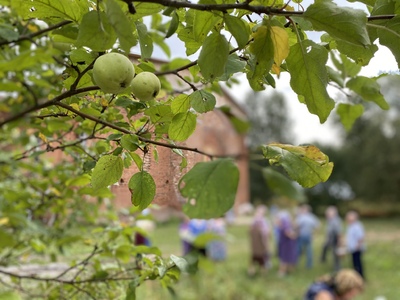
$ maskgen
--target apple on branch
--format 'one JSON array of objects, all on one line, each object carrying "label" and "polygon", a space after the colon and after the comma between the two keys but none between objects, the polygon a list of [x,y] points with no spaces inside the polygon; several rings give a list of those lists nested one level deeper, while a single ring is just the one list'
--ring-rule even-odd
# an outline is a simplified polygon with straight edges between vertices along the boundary
[{"label": "apple on branch", "polygon": [[150,72],[142,72],[137,74],[132,81],[130,88],[133,93],[135,97],[142,101],[148,101],[154,99],[158,94],[161,88],[161,84],[160,81],[156,75]]},{"label": "apple on branch", "polygon": [[132,62],[125,56],[121,54],[111,52],[113,53],[108,53],[101,56],[95,61],[93,68],[93,77],[95,84],[97,84],[103,92],[117,94],[121,92],[129,86],[134,78],[135,72]]}]

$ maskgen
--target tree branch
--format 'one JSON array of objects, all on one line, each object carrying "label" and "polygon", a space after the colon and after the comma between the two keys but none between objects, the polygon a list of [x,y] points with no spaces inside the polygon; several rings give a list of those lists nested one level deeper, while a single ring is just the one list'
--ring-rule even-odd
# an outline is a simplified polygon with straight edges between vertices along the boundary
[{"label": "tree branch", "polygon": [[187,8],[204,11],[220,11],[225,13],[229,10],[239,9],[242,10],[246,10],[253,13],[260,14],[275,15],[286,16],[301,15],[304,13],[301,11],[285,11],[280,8],[269,6],[258,6],[250,5],[250,1],[243,2],[239,3],[225,4],[202,4],[194,3],[186,1],[168,0],[142,0],[138,2],[147,3],[154,3],[162,5],[167,7],[182,8]]},{"label": "tree branch", "polygon": [[[205,4],[193,3],[188,1],[170,0],[142,0],[137,2],[148,3],[153,3],[162,5],[167,7],[180,8],[187,8],[204,11],[218,11],[226,13],[228,10],[232,10],[236,9],[245,10],[253,13],[260,14],[272,15],[287,16],[302,16],[304,13],[304,11],[285,11],[284,9],[287,5],[281,8],[272,7],[272,6],[251,5],[251,1],[247,1],[243,2],[228,4]],[[384,15],[380,16],[372,16],[368,17],[368,21],[387,19],[391,19],[395,17],[395,15]],[[126,3],[128,1],[124,0]],[[134,2],[133,0],[129,2]]]},{"label": "tree branch", "polygon": [[97,90],[100,88],[96,86],[88,86],[90,87],[86,87],[74,90],[69,90],[50,100],[41,104],[36,105],[25,110],[0,122],[0,128],[4,125],[11,122],[19,119],[30,113],[40,109],[48,107],[54,105],[58,102],[64,99],[78,94],[87,92]]},{"label": "tree branch", "polygon": [[205,152],[196,148],[166,143],[148,139],[136,134],[136,133],[124,128],[118,126],[114,124],[100,119],[88,114],[82,112],[75,109],[68,105],[58,101],[55,105],[62,107],[80,116],[80,117],[94,121],[123,133],[127,134],[136,135],[140,141],[146,143],[160,146],[172,149],[177,149],[189,151],[198,153],[207,156],[211,158],[220,158],[227,157],[238,158],[244,155],[243,154],[231,155],[216,155]]},{"label": "tree branch", "polygon": [[33,33],[27,35],[23,35],[19,36],[20,37],[16,39],[11,41],[6,41],[0,42],[0,46],[1,46],[13,43],[17,43],[24,40],[30,40],[35,37],[58,28],[69,24],[73,22],[69,20],[65,20],[61,22],[48,27]]},{"label": "tree branch", "polygon": [[[61,273],[57,276],[52,279],[54,279],[56,280],[61,278],[68,273],[74,269],[75,269],[81,265],[86,266],[92,257],[102,252],[101,250],[98,250],[98,246],[96,245],[95,245],[91,253],[84,259],[78,263],[70,267]],[[75,277],[76,279],[76,276]]]}]

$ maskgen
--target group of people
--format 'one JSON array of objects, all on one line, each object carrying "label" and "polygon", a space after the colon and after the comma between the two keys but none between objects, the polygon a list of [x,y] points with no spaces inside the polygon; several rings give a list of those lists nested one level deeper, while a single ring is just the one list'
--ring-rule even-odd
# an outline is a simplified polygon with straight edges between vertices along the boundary
[{"label": "group of people", "polygon": [[[227,252],[225,239],[226,231],[226,223],[223,217],[219,218],[207,220],[201,219],[190,219],[186,218],[181,224],[178,232],[182,242],[182,250],[184,256],[190,253],[196,253],[205,256],[214,261],[222,261],[226,259]],[[198,239],[203,233],[210,233],[214,236],[210,237],[211,241],[203,241]]]},{"label": "group of people", "polygon": [[[306,267],[311,269],[313,265],[313,233],[321,226],[318,218],[312,213],[310,205],[302,204],[298,209],[294,219],[288,211],[284,210],[278,212],[272,216],[274,222],[268,222],[266,215],[267,213],[267,207],[263,205],[257,206],[250,229],[250,239],[252,254],[249,270],[250,275],[255,274],[257,267],[262,270],[266,270],[270,265],[270,241],[273,234],[275,240],[276,252],[280,262],[278,271],[280,276],[285,276],[293,270],[302,254],[305,253]],[[344,237],[342,234],[342,221],[335,206],[329,206],[326,211],[326,218],[327,222],[326,231],[326,236],[322,251],[321,262],[326,262],[328,253],[331,252],[333,260],[333,270],[337,272],[340,268],[340,257],[347,253],[351,254],[354,269],[363,277],[362,254],[365,249],[363,224],[359,221],[357,212],[353,211],[349,211],[346,215],[347,228]]]},{"label": "group of people", "polygon": [[[271,265],[270,242],[273,235],[275,240],[276,252],[279,259],[279,268],[278,275],[282,277],[291,272],[295,267],[303,253],[305,253],[306,267],[311,269],[313,265],[313,233],[321,226],[318,218],[313,214],[309,205],[303,203],[298,209],[294,219],[287,210],[280,211],[272,216],[274,222],[268,222],[266,215],[268,210],[266,206],[261,205],[256,208],[250,230],[251,260],[248,272],[250,276],[255,275],[257,271],[266,272]],[[349,211],[346,215],[347,228],[344,237],[342,233],[342,221],[335,206],[329,206],[326,211],[326,235],[321,257],[321,262],[326,262],[328,253],[332,253],[334,275],[321,278],[311,285],[304,299],[350,299],[359,293],[362,289],[364,278],[364,274],[362,262],[362,255],[365,249],[364,234],[363,226],[359,219],[356,211]],[[340,257],[348,253],[351,255],[354,270],[345,269],[341,270]]]}]

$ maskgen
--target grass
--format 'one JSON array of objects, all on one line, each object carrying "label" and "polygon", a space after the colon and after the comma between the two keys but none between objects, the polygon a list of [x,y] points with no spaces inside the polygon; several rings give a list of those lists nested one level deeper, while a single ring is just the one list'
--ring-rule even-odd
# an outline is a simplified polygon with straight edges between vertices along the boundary
[{"label": "grass", "polygon": [[[314,278],[331,271],[332,264],[321,265],[318,260],[322,247],[324,230],[323,226],[315,235],[314,242],[314,268],[310,270],[306,269],[303,256],[294,273],[284,278],[278,278],[277,273],[278,260],[273,257],[273,266],[269,273],[253,278],[249,278],[246,272],[249,259],[249,250],[246,225],[235,225],[229,227],[228,257],[225,262],[215,264],[208,261],[202,261],[200,271],[194,276],[183,276],[180,282],[175,287],[176,297],[174,298],[156,282],[147,282],[138,289],[137,299],[180,299],[189,300],[193,299],[244,300],[260,299],[283,300],[301,300],[305,290]],[[367,234],[367,250],[364,255],[364,263],[367,280],[367,285],[364,293],[356,300],[373,300],[379,296],[384,296],[387,300],[400,299],[400,220],[396,219],[363,220]],[[177,234],[178,224],[171,223],[158,226],[153,235],[153,243],[159,247],[165,254],[181,254],[180,242]],[[349,258],[343,258],[342,263],[343,267],[351,267]]]}]

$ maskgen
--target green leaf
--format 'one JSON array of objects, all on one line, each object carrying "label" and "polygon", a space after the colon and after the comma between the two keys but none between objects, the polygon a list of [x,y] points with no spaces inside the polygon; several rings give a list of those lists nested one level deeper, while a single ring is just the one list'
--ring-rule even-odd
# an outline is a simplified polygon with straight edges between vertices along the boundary
[{"label": "green leaf", "polygon": [[220,18],[213,13],[214,12],[210,12],[197,10],[194,12],[193,31],[193,36],[195,40],[201,43],[205,40],[208,34],[214,26],[217,21]]},{"label": "green leaf", "polygon": [[363,66],[365,66],[369,64],[370,60],[374,57],[374,53],[378,50],[378,46],[374,44],[365,46],[357,45],[341,40],[337,40],[337,49],[348,57],[352,59],[357,63]]},{"label": "green leaf", "polygon": [[188,56],[193,54],[198,51],[199,48],[201,47],[202,43],[195,39],[193,35],[193,26],[186,26],[178,31],[178,38],[185,43],[186,51],[186,55]]},{"label": "green leaf", "polygon": [[222,75],[223,75],[229,54],[229,44],[224,36],[217,32],[214,32],[204,40],[203,46],[198,59],[198,64],[200,68],[202,76],[207,80],[213,81],[213,80]]},{"label": "green leaf", "polygon": [[323,153],[315,146],[297,146],[281,144],[270,144],[262,147],[262,150],[265,158],[268,159],[271,165],[278,165],[282,166],[291,178],[296,181],[302,186],[306,188],[312,187],[319,183],[324,182],[329,178],[333,168],[333,163],[329,161],[328,156]]},{"label": "green leaf", "polygon": [[141,170],[143,166],[143,161],[141,157],[137,153],[131,152],[130,155],[132,159],[135,163],[138,169]]},{"label": "green leaf", "polygon": [[180,23],[178,14],[177,14],[175,10],[172,14],[172,16],[169,27],[168,28],[165,38],[168,38],[172,36],[177,30]]},{"label": "green leaf", "polygon": [[137,206],[142,210],[149,206],[153,200],[155,196],[156,190],[156,185],[154,180],[152,176],[148,172],[144,171],[140,171],[132,176],[129,182],[128,186],[131,193],[131,200],[133,205]]},{"label": "green leaf", "polygon": [[122,136],[120,143],[123,148],[129,151],[134,151],[138,149],[139,145],[139,140],[137,136],[137,135],[130,134],[126,134]]},{"label": "green leaf", "polygon": [[202,90],[197,90],[190,95],[190,103],[193,108],[194,109],[199,113],[204,113],[213,110],[216,104],[216,100],[214,95],[206,91]]},{"label": "green leaf", "polygon": [[171,107],[172,113],[176,114],[179,113],[184,113],[188,111],[190,107],[190,95],[184,94],[180,94],[173,99],[171,103]]},{"label": "green leaf", "polygon": [[235,163],[230,159],[219,159],[214,161],[197,163],[191,170],[182,177],[179,183],[179,188],[181,193],[187,200],[183,207],[183,211],[191,218],[209,218],[220,217],[231,208],[234,203],[239,179],[239,171]]},{"label": "green leaf", "polygon": [[149,116],[151,121],[154,125],[156,123],[167,122],[171,122],[173,116],[170,105],[154,105],[156,106],[152,106],[145,111],[145,115]]},{"label": "green leaf", "polygon": [[364,111],[364,107],[360,104],[355,105],[340,103],[337,108],[337,113],[340,117],[341,122],[344,126],[347,131],[350,131],[355,121],[362,115]]},{"label": "green leaf", "polygon": [[176,256],[175,255],[171,255],[170,258],[178,268],[181,272],[187,272],[189,265],[189,264],[185,258]]},{"label": "green leaf", "polygon": [[249,61],[250,71],[247,75],[250,85],[253,90],[259,91],[264,89],[265,79],[266,74],[268,74],[274,62],[274,47],[270,31],[268,27],[264,25],[258,27],[256,32],[252,33],[253,41],[250,45],[249,50],[255,56]]},{"label": "green leaf", "polygon": [[14,236],[11,234],[7,232],[1,228],[0,229],[0,249],[6,248],[10,248],[14,245],[15,241],[14,240]]},{"label": "green leaf", "polygon": [[133,285],[131,282],[128,286],[126,293],[125,300],[136,300],[136,287],[137,285],[134,281]]},{"label": "green leaf", "polygon": [[115,32],[108,20],[107,16],[104,12],[92,11],[84,15],[80,27],[77,40],[75,44],[77,47],[81,47],[85,46],[90,48],[93,50],[98,52],[107,50],[113,47],[113,46],[116,41],[117,37]]},{"label": "green leaf", "polygon": [[154,3],[139,2],[135,2],[136,14],[133,16],[135,20],[138,20],[144,17],[145,16],[147,16],[155,14],[163,10],[165,7],[162,5]]},{"label": "green leaf", "polygon": [[284,196],[290,199],[296,200],[300,202],[305,200],[305,195],[303,190],[298,188],[293,181],[289,179],[285,176],[279,172],[270,167],[262,168],[262,174],[265,180],[268,187],[276,194],[280,196]]},{"label": "green leaf", "polygon": [[308,109],[313,114],[318,115],[321,123],[325,122],[334,106],[334,102],[328,94],[326,88],[328,80],[326,65],[328,54],[327,50],[323,47],[309,40],[305,40],[292,46],[289,55],[286,60],[289,71],[291,75],[290,85],[297,94],[303,96]]},{"label": "green leaf", "polygon": [[0,23],[0,38],[1,38],[9,42],[16,40],[19,36],[19,34],[15,29],[14,27],[8,24],[6,24]]},{"label": "green leaf", "polygon": [[380,108],[385,110],[389,109],[389,105],[384,98],[380,91],[380,86],[375,79],[362,76],[358,76],[351,79],[347,82],[346,86],[359,95],[363,100],[375,102]]},{"label": "green leaf", "polygon": [[0,300],[22,300],[22,298],[19,293],[15,292],[11,292],[11,291],[9,292],[4,292],[0,293]]},{"label": "green leaf", "polygon": [[91,184],[94,190],[106,187],[117,182],[121,178],[123,170],[123,162],[121,158],[122,157],[110,155],[105,155],[100,158],[96,164],[95,168],[93,170],[92,175]]},{"label": "green leaf", "polygon": [[388,21],[384,26],[376,25],[378,29],[377,31],[379,39],[379,43],[389,48],[395,57],[399,68],[400,68],[400,46],[399,48],[400,42],[400,16],[396,16]]},{"label": "green leaf", "polygon": [[231,54],[228,58],[224,73],[219,79],[221,81],[225,81],[229,80],[232,75],[239,72],[243,72],[244,69],[246,65],[246,62],[235,54]]},{"label": "green leaf", "polygon": [[46,63],[51,61],[53,54],[50,50],[42,48],[38,48],[37,50],[32,50],[22,52],[17,56],[10,59],[4,60],[0,60],[0,71],[12,71],[14,72],[24,70],[32,67],[41,63]]},{"label": "green leaf", "polygon": [[340,7],[330,0],[324,0],[322,1],[317,1],[313,4],[309,6],[303,15],[305,19],[311,22],[315,30],[320,31],[325,31],[335,38],[344,40],[350,43],[363,46],[371,44],[368,33],[366,29],[367,19],[366,13],[364,11],[352,8]]},{"label": "green leaf", "polygon": [[91,181],[91,177],[87,174],[82,174],[82,175],[72,178],[66,181],[66,186],[68,187],[72,186],[76,187],[80,187],[88,185]]},{"label": "green leaf", "polygon": [[151,37],[147,31],[147,28],[145,24],[141,22],[136,22],[135,24],[137,29],[141,53],[141,57],[142,59],[146,59],[150,58],[153,52],[153,41]]},{"label": "green leaf", "polygon": [[353,77],[357,75],[360,71],[362,67],[358,64],[348,58],[347,57],[346,55],[342,54],[339,55],[340,59],[340,62],[339,60],[333,52],[331,52],[331,57],[332,61],[337,69],[341,71],[343,80],[347,77]]},{"label": "green leaf", "polygon": [[203,233],[202,233],[196,237],[193,243],[194,246],[200,248],[205,248],[210,242],[218,240],[223,240],[224,238],[224,237],[213,232],[205,232]]},{"label": "green leaf", "polygon": [[80,21],[83,15],[89,11],[89,5],[88,1],[68,1],[68,3],[64,0],[34,0],[29,1],[23,0],[15,0],[11,1],[13,9],[17,11],[23,19],[27,19],[31,18],[46,19],[51,18],[49,19],[60,18],[66,20]]},{"label": "green leaf", "polygon": [[224,14],[224,20],[228,30],[233,36],[235,39],[237,43],[239,48],[241,49],[245,47],[249,40],[250,34],[250,30],[249,25],[240,18],[226,14]]},{"label": "green leaf", "polygon": [[336,83],[341,87],[344,88],[345,85],[344,80],[339,72],[332,68],[328,66],[327,65],[327,69],[328,75],[330,80]]},{"label": "green leaf", "polygon": [[356,2],[360,2],[370,6],[373,6],[375,4],[376,0],[348,0],[348,2],[352,2],[352,3]]},{"label": "green leaf", "polygon": [[118,3],[114,0],[106,0],[106,9],[105,11],[107,15],[109,21],[111,25],[114,29],[117,35],[121,48],[124,52],[129,53],[131,48],[137,43],[137,40],[133,33],[133,28],[129,20],[126,15],[122,10]]},{"label": "green leaf", "polygon": [[196,119],[197,121],[196,115],[190,112],[185,112],[183,113],[179,113],[174,116],[168,130],[169,137],[173,140],[178,141],[183,141],[187,139],[194,131],[196,127]]},{"label": "green leaf", "polygon": [[75,65],[76,63],[81,64],[85,64],[89,65],[95,58],[97,55],[95,56],[91,53],[82,48],[78,48],[71,51],[69,56],[72,63],[73,62]]}]

